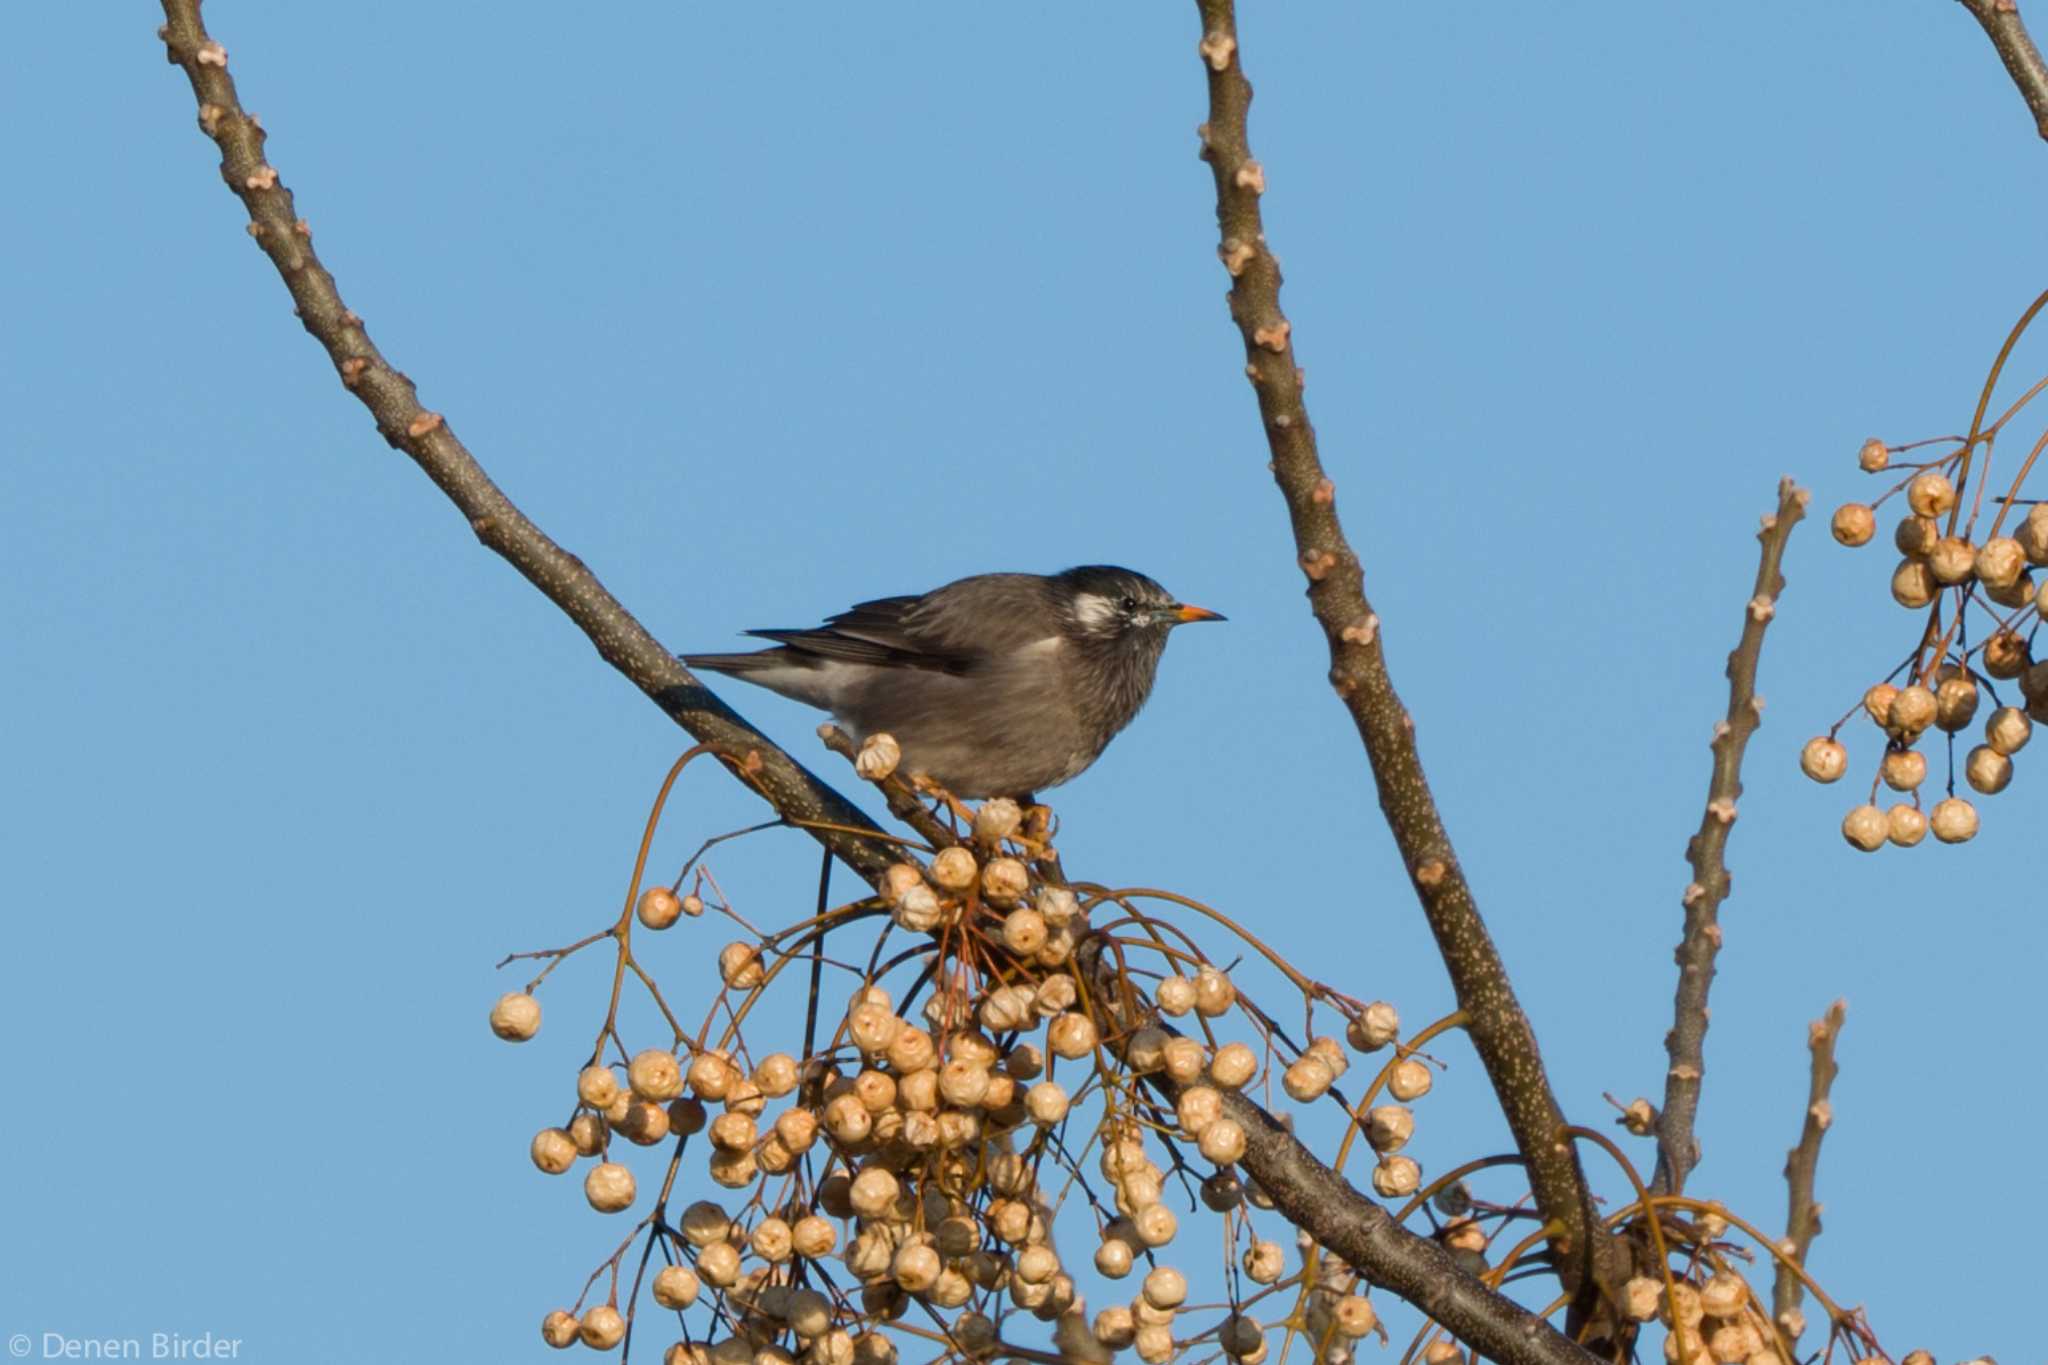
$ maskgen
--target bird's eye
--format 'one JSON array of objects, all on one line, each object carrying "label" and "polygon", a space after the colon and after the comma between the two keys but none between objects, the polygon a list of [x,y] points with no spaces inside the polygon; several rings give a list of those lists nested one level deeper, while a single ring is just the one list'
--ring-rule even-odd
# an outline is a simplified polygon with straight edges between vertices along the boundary
[{"label": "bird's eye", "polygon": [[1120,606],[1123,611],[1127,613],[1134,612],[1138,605],[1134,596],[1126,595],[1121,599]]}]

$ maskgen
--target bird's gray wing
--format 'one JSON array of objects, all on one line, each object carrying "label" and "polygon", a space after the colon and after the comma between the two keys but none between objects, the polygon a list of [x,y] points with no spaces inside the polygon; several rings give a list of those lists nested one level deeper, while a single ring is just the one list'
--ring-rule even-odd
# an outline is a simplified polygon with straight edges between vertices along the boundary
[{"label": "bird's gray wing", "polygon": [[794,650],[820,659],[882,666],[918,668],[951,673],[965,672],[973,662],[970,651],[918,629],[917,607],[927,599],[916,596],[899,596],[864,602],[828,618],[825,626],[809,629],[753,630],[748,635],[774,640]]}]

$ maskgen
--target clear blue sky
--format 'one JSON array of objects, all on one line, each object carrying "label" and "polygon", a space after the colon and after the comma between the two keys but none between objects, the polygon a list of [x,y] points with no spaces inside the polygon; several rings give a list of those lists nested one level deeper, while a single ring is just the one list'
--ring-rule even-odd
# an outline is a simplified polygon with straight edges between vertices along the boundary
[{"label": "clear blue sky", "polygon": [[[2045,935],[2031,892],[2045,790],[2031,752],[1974,846],[1857,857],[1834,832],[1848,794],[1802,782],[1795,754],[1911,643],[1879,556],[1830,544],[1825,509],[1860,492],[1856,443],[1956,430],[2002,332],[2040,287],[2048,155],[1975,24],[1946,0],[1798,6],[1247,5],[1254,138],[1313,415],[1447,819],[1573,1116],[1604,1123],[1602,1094],[1659,1093],[1689,833],[1755,557],[1752,533],[1783,472],[1816,490],[1764,659],[1765,715],[1736,832],[1695,1188],[1780,1227],[1780,1167],[1805,1103],[1805,1021],[1849,999],[1813,1269],[1898,1351],[2024,1356],[2040,1330],[2016,1213],[2041,1203],[2034,1008]],[[528,1166],[526,1140],[561,1104],[606,981],[593,961],[557,973],[542,1040],[512,1050],[483,1029],[503,953],[569,941],[614,913],[647,801],[682,737],[468,530],[341,389],[248,237],[146,5],[60,4],[25,17],[0,102],[13,190],[0,210],[0,448],[8,939],[0,1001],[0,1334],[232,1336],[251,1362],[534,1358],[540,1313],[573,1294],[620,1232]],[[1221,295],[1192,5],[803,7],[279,6],[212,0],[207,15],[348,300],[512,495],[678,650],[981,570],[1127,561],[1231,620],[1175,640],[1149,711],[1060,802],[1069,869],[1111,882],[1169,884],[1245,917],[1335,985],[1432,1019],[1449,996],[1375,808],[1354,734],[1330,694]],[[1453,1046],[1413,1151],[1436,1170],[1503,1141],[1478,1066]],[[762,921],[799,914],[817,871],[807,844],[779,835],[716,859],[722,882]],[[710,773],[685,784],[661,857],[758,809]],[[813,713],[731,686],[726,694],[808,760]],[[723,939],[704,925],[659,945],[678,983]]]}]

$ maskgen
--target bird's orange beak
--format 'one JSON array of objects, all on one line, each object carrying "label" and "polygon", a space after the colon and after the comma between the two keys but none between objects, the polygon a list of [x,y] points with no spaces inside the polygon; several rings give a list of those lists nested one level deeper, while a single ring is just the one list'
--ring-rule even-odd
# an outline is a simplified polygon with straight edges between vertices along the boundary
[{"label": "bird's orange beak", "polygon": [[1223,621],[1228,619],[1221,614],[1198,606],[1180,605],[1174,613],[1180,623],[1204,621]]}]

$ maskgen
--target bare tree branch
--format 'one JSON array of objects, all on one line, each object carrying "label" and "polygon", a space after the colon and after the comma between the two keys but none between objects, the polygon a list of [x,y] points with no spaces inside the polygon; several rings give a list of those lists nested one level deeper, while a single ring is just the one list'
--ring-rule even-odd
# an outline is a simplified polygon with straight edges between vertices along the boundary
[{"label": "bare tree branch", "polygon": [[[1787,1239],[1792,1259],[1803,1267],[1812,1241],[1821,1231],[1821,1207],[1814,1199],[1815,1180],[1822,1139],[1832,1120],[1830,1089],[1838,1070],[1833,1054],[1846,1014],[1846,1003],[1838,999],[1823,1017],[1810,1023],[1808,1043],[1812,1056],[1809,1098],[1799,1143],[1789,1151],[1784,1171],[1788,1187]],[[1798,1277],[1790,1267],[1780,1262],[1776,1273],[1772,1309],[1781,1328],[1795,1344],[1799,1333],[1795,1328],[1804,1291]]]},{"label": "bare tree branch", "polygon": [[2021,94],[2034,118],[2037,132],[2044,140],[2048,140],[2048,68],[2019,15],[2017,0],[1958,0],[1977,21],[1991,41],[2015,86]]},{"label": "bare tree branch", "polygon": [[250,213],[249,231],[280,273],[305,328],[326,348],[345,387],[369,409],[386,440],[409,455],[457,506],[481,542],[507,560],[582,629],[606,661],[630,679],[688,733],[712,745],[787,821],[809,825],[814,836],[852,869],[872,881],[893,860],[888,843],[864,836],[881,833],[860,810],[767,739],[701,685],[606,589],[582,561],[551,540],[505,496],[440,416],[420,405],[412,381],[387,363],[315,254],[308,225],[296,216],[292,195],[263,156],[264,130],[239,102],[224,50],[202,27],[198,0],[162,0],[167,22],[161,31],[170,61],[184,69],[197,99],[200,126],[222,150],[222,176]]},{"label": "bare tree branch", "polygon": [[1203,130],[1203,154],[1214,170],[1222,261],[1234,279],[1228,302],[1245,344],[1248,374],[1257,395],[1277,482],[1286,502],[1313,613],[1328,639],[1331,682],[1361,735],[1377,784],[1380,803],[1452,979],[1467,1025],[1528,1169],[1539,1211],[1562,1230],[1555,1242],[1561,1278],[1573,1297],[1575,1321],[1594,1311],[1603,1282],[1611,1294],[1628,1275],[1623,1248],[1602,1233],[1585,1178],[1543,1067],[1533,1030],[1521,1008],[1448,839],[1416,749],[1413,722],[1392,687],[1383,652],[1381,624],[1364,594],[1361,565],[1343,533],[1302,398],[1303,379],[1291,346],[1291,326],[1279,307],[1280,271],[1265,238],[1260,208],[1266,173],[1249,151],[1246,122],[1252,91],[1240,63],[1233,0],[1197,0],[1204,27],[1199,51],[1208,69],[1209,119]]},{"label": "bare tree branch", "polygon": [[1740,767],[1748,740],[1760,723],[1762,701],[1754,691],[1764,635],[1785,585],[1779,566],[1792,528],[1802,518],[1811,495],[1787,478],[1779,483],[1777,511],[1764,519],[1758,537],[1763,550],[1739,643],[1728,657],[1729,701],[1725,717],[1714,727],[1712,772],[1701,826],[1686,848],[1694,877],[1684,892],[1685,924],[1675,956],[1680,970],[1675,1002],[1675,1023],[1666,1040],[1669,1061],[1665,1099],[1657,1127],[1659,1155],[1653,1192],[1677,1194],[1700,1157],[1694,1127],[1703,1076],[1703,1047],[1709,1014],[1707,1002],[1722,936],[1716,915],[1732,884],[1723,856],[1742,790]]},{"label": "bare tree branch", "polygon": [[[1407,1228],[1308,1149],[1279,1120],[1241,1092],[1226,1089],[1219,1094],[1224,1113],[1239,1123],[1247,1138],[1240,1164],[1291,1223],[1357,1270],[1367,1281],[1402,1297],[1489,1359],[1504,1365],[1588,1365],[1601,1360],[1536,1314],[1490,1287],[1459,1265],[1442,1245]],[[1076,955],[1076,966],[1095,984],[1094,1001],[1111,1023],[1105,1043],[1122,1058],[1137,1030],[1149,1026],[1180,1034],[1119,976],[1117,963],[1098,938],[1085,943]],[[1182,1087],[1158,1070],[1144,1076],[1170,1106],[1178,1103]]]}]

